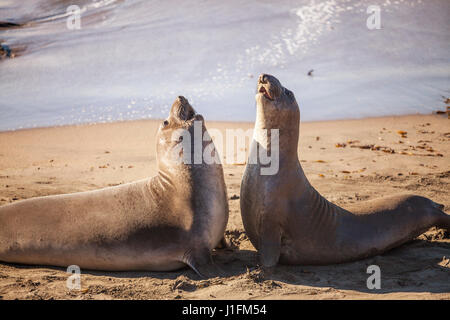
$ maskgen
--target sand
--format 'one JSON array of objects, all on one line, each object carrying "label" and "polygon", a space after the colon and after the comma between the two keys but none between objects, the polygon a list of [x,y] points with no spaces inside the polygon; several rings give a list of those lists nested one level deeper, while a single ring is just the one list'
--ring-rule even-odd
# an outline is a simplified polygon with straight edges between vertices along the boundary
[{"label": "sand", "polygon": [[[226,164],[224,168],[230,207],[230,216],[225,237],[233,244],[230,248],[214,251],[214,259],[226,272],[226,277],[201,280],[189,269],[172,272],[105,272],[82,270],[81,290],[68,290],[65,283],[69,275],[63,268],[40,266],[28,266],[0,263],[0,299],[338,299],[450,299],[450,237],[446,231],[433,228],[413,241],[379,256],[352,263],[326,266],[278,266],[270,279],[261,282],[255,277],[256,253],[244,232],[239,209],[239,190],[244,164]],[[328,199],[342,206],[379,197],[406,192],[425,196],[445,205],[445,211],[450,212],[450,198],[448,194],[450,179],[450,123],[446,116],[432,115],[414,115],[393,117],[302,123],[299,156],[306,174],[314,186]],[[146,120],[103,124],[43,128],[0,133],[0,205],[32,197],[90,190],[132,181],[156,174],[155,137],[159,121]],[[368,266],[374,264],[381,267],[381,290],[369,290],[366,285]],[[207,122],[208,128],[253,128],[253,123]]]}]

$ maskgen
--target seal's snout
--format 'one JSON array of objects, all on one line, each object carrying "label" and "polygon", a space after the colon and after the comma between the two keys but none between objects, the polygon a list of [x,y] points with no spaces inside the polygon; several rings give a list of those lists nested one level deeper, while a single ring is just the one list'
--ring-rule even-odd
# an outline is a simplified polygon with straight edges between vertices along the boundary
[{"label": "seal's snout", "polygon": [[196,115],[195,111],[188,101],[184,96],[178,96],[172,106],[170,113],[171,116],[180,120],[186,121],[191,119]]},{"label": "seal's snout", "polygon": [[265,98],[271,101],[273,101],[279,97],[281,93],[281,87],[282,89],[280,82],[273,76],[264,73],[259,76],[258,80],[257,89],[258,94],[261,94]]}]

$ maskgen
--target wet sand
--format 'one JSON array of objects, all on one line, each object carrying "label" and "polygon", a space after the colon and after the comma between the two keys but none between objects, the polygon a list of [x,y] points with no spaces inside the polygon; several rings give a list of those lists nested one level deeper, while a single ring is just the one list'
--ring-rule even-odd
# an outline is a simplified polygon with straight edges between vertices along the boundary
[{"label": "wet sand", "polygon": [[[82,270],[81,291],[66,289],[68,275],[63,268],[27,266],[0,263],[0,299],[333,299],[450,299],[450,237],[447,232],[433,228],[409,243],[379,256],[352,263],[327,266],[278,266],[270,279],[260,282],[255,278],[256,252],[245,234],[240,215],[239,203],[240,183],[244,168],[243,164],[225,164],[224,168],[230,207],[230,215],[226,235],[233,247],[214,251],[214,259],[226,273],[226,277],[201,280],[188,268],[174,272],[105,272]],[[450,179],[450,128],[447,116],[434,115],[405,116],[302,123],[300,130],[299,156],[306,174],[314,186],[328,199],[344,207],[353,203],[399,193],[413,193],[427,197],[445,205],[445,212],[450,213],[450,198],[448,194]],[[156,174],[155,137],[159,121],[146,120],[103,124],[46,128],[0,133],[0,205],[33,197],[90,190],[137,180]],[[380,265],[382,277],[380,290],[367,290],[367,265]],[[253,128],[253,123],[207,122],[207,127],[223,130],[227,128]]]}]

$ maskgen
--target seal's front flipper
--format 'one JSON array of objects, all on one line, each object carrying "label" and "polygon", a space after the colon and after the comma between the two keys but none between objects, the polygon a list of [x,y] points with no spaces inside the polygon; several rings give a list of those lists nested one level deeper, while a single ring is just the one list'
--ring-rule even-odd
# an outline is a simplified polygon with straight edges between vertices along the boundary
[{"label": "seal's front flipper", "polygon": [[262,219],[259,232],[258,259],[259,263],[263,268],[268,269],[275,266],[278,262],[280,257],[281,247],[281,236],[280,227],[275,223],[263,220]]},{"label": "seal's front flipper", "polygon": [[224,276],[224,272],[214,263],[212,259],[210,250],[206,248],[202,249],[191,250],[185,253],[183,257],[183,262],[192,268],[200,277],[205,279],[212,278],[220,276]]}]

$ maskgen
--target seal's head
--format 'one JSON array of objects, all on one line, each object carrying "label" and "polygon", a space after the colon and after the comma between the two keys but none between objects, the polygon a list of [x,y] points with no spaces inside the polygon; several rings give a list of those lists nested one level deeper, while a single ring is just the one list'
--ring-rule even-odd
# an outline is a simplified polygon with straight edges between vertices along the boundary
[{"label": "seal's head", "polygon": [[[160,125],[157,135],[157,153],[160,166],[173,166],[181,163],[180,158],[184,164],[189,164],[188,158],[191,158],[194,152],[194,134],[203,134],[206,129],[204,123],[204,118],[199,114],[197,114],[186,98],[182,96],[178,96],[174,102],[168,117]],[[193,129],[197,126],[197,130]]]},{"label": "seal's head", "polygon": [[299,121],[299,108],[294,95],[293,92],[282,86],[278,79],[271,75],[265,74],[261,74],[258,80],[257,87],[257,92],[255,97],[257,106],[257,117],[263,121],[265,127],[277,126],[278,128],[283,127],[283,123],[292,121],[297,122]]},{"label": "seal's head", "polygon": [[256,101],[258,105],[262,106],[266,108],[287,109],[291,109],[294,107],[298,108],[294,95],[291,91],[282,86],[278,79],[271,75],[265,74],[261,74],[258,80],[257,87]]}]

